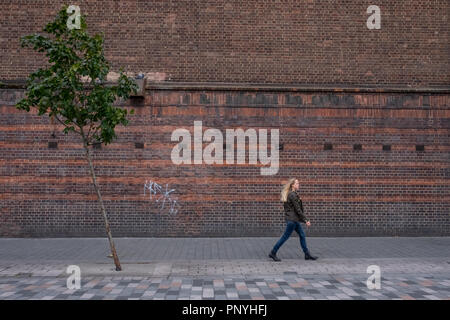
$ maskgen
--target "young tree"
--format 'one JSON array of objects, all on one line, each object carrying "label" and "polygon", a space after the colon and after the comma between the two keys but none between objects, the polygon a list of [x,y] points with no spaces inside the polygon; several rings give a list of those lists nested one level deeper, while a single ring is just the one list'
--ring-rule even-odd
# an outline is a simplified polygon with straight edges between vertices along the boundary
[{"label": "young tree", "polygon": [[[54,21],[47,24],[43,30],[48,36],[38,34],[28,35],[21,38],[21,47],[30,47],[39,52],[45,52],[49,62],[46,67],[39,69],[29,75],[25,97],[15,105],[19,109],[29,111],[31,106],[38,109],[38,115],[47,114],[64,126],[63,132],[67,134],[71,131],[80,135],[95,191],[100,205],[112,254],[117,271],[121,270],[120,262],[116,252],[107,215],[96,178],[89,147],[95,143],[109,144],[116,137],[115,128],[117,124],[128,125],[127,110],[112,105],[119,99],[128,99],[132,92],[136,92],[138,88],[134,80],[129,78],[120,69],[120,75],[116,84],[106,84],[106,78],[110,68],[104,56],[103,47],[103,35],[89,36],[86,30],[87,26],[84,15],[79,15],[80,21],[79,28],[68,28],[69,15],[66,5],[57,15]],[[129,113],[133,114],[134,110]]]}]

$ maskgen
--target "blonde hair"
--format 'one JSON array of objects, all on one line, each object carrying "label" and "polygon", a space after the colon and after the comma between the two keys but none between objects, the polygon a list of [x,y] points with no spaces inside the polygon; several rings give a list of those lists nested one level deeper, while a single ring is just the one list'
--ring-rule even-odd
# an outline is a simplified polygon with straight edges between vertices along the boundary
[{"label": "blonde hair", "polygon": [[281,201],[283,202],[287,202],[287,198],[288,194],[291,190],[292,187],[297,179],[295,178],[290,178],[287,183],[283,186],[281,193]]}]

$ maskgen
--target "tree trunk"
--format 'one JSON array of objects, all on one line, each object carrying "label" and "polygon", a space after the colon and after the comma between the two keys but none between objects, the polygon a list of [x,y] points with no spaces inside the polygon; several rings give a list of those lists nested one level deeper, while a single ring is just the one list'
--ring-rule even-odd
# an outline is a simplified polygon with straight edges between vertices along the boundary
[{"label": "tree trunk", "polygon": [[89,148],[85,140],[83,143],[86,153],[86,157],[88,161],[92,179],[93,180],[94,188],[97,194],[100,203],[103,216],[105,224],[107,234],[112,254],[116,268],[116,271],[120,271],[122,270],[112,237],[110,227],[100,191],[98,187],[90,153]]}]

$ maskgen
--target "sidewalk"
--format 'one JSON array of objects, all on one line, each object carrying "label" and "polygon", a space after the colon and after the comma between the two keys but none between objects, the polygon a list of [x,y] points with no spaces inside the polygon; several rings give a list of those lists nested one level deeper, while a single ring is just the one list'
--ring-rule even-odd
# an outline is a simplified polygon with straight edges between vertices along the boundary
[{"label": "sidewalk", "polygon": [[0,239],[0,274],[28,273],[26,266],[35,269],[30,273],[43,274],[51,266],[84,265],[84,274],[121,275],[126,274],[151,276],[184,275],[182,276],[242,274],[279,274],[285,271],[294,271],[306,274],[323,273],[365,273],[368,263],[381,264],[393,272],[444,272],[450,265],[450,237],[416,238],[308,238],[308,247],[313,254],[320,257],[317,261],[305,261],[297,237],[291,237],[278,252],[282,263],[275,263],[266,255],[279,238],[115,238],[116,247],[124,272],[115,272],[113,262],[109,257],[109,244],[106,238],[70,238],[26,239],[4,238]]},{"label": "sidewalk", "polygon": [[[22,239],[0,239],[0,299],[119,299],[123,298],[154,299],[336,299],[450,299],[450,237],[410,238],[308,238],[308,247],[313,254],[319,256],[318,261],[305,261],[300,248],[298,237],[291,237],[278,252],[281,262],[275,262],[266,256],[278,238],[116,238],[115,242],[123,271],[115,271],[112,259],[108,258],[109,247],[107,238]],[[73,291],[66,288],[67,268],[70,264],[80,266],[82,277],[82,289]],[[376,265],[380,267],[383,285],[381,290],[369,290],[365,284],[370,274],[366,272],[369,265]]]}]

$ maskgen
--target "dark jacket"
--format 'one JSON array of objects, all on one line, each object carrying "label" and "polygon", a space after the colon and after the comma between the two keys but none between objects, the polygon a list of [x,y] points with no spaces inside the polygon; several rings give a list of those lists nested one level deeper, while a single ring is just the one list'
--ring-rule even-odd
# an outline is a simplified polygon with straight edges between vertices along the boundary
[{"label": "dark jacket", "polygon": [[302,202],[298,195],[295,191],[290,191],[287,197],[287,201],[283,203],[284,207],[285,216],[286,220],[301,222],[307,223],[307,219],[304,213]]}]

